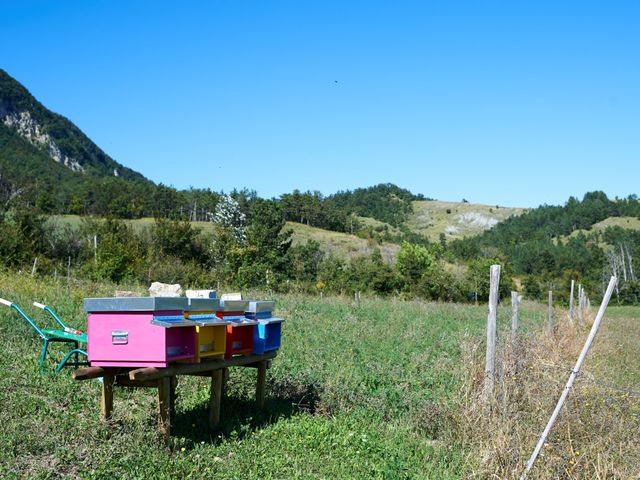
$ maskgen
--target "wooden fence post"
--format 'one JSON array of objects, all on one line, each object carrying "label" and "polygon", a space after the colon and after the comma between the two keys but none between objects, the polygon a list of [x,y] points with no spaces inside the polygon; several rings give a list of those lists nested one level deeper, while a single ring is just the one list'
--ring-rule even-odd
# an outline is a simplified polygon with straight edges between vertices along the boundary
[{"label": "wooden fence post", "polygon": [[515,348],[516,340],[517,338],[518,320],[519,296],[517,292],[512,291],[511,294],[512,314],[511,323],[511,338],[512,348]]},{"label": "wooden fence post", "polygon": [[549,331],[553,331],[554,322],[553,313],[553,291],[549,289],[548,296],[548,327]]},{"label": "wooden fence post", "polygon": [[575,280],[572,279],[571,282],[570,296],[569,309],[569,320],[572,325],[574,321],[574,292]]},{"label": "wooden fence post", "polygon": [[496,335],[497,308],[499,291],[500,265],[492,265],[490,269],[490,284],[489,311],[487,319],[487,335],[486,356],[485,377],[484,381],[483,398],[486,405],[488,406],[494,394],[495,374]]},{"label": "wooden fence post", "polygon": [[578,323],[581,325],[583,322],[583,289],[581,285],[579,283],[578,288]]}]

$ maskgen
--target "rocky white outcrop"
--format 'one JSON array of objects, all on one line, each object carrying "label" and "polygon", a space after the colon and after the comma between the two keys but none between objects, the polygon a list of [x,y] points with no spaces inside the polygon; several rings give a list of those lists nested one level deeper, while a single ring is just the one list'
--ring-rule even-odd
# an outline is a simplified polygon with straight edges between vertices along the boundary
[{"label": "rocky white outcrop", "polygon": [[445,233],[452,235],[457,235],[467,231],[488,230],[494,227],[498,223],[497,219],[478,211],[470,211],[455,216],[456,225],[450,224],[445,227]]},{"label": "rocky white outcrop", "polygon": [[494,218],[477,211],[469,211],[461,214],[457,216],[457,220],[459,224],[469,227],[473,228],[482,229],[490,229],[498,223],[498,220]]},{"label": "rocky white outcrop", "polygon": [[60,149],[53,139],[46,133],[44,133],[42,128],[35,119],[32,118],[29,111],[16,112],[6,113],[2,120],[5,125],[16,130],[16,132],[32,144],[36,146],[45,148],[51,158],[55,161],[62,164],[76,172],[83,172],[84,168],[74,159],[62,153]]}]

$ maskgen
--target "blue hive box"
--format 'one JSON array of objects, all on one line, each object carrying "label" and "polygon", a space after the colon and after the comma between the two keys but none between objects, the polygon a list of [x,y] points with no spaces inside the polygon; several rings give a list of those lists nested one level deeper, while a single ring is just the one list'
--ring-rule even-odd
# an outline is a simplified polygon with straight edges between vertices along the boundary
[{"label": "blue hive box", "polygon": [[281,345],[281,334],[283,319],[272,316],[275,305],[274,301],[250,301],[248,310],[244,313],[246,317],[258,321],[254,331],[254,345],[253,354],[262,354],[266,352],[279,349]]},{"label": "blue hive box", "polygon": [[259,320],[254,330],[254,345],[253,354],[262,354],[266,352],[279,349],[281,345],[281,331],[283,320],[282,318],[272,317],[271,319],[265,320]]}]

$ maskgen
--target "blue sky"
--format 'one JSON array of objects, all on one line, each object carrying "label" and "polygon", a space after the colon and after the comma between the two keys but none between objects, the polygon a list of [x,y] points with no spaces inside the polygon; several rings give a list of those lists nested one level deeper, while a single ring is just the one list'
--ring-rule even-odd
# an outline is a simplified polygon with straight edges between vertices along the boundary
[{"label": "blue sky", "polygon": [[45,106],[69,118],[113,158],[154,180],[180,188],[202,187],[220,190],[249,187],[264,197],[278,196],[295,188],[330,193],[389,181],[432,198],[526,207],[560,203],[591,190],[603,190],[611,197],[638,193],[640,141],[640,2],[538,1],[291,1],[109,2],[0,0],[0,67],[24,84]]}]

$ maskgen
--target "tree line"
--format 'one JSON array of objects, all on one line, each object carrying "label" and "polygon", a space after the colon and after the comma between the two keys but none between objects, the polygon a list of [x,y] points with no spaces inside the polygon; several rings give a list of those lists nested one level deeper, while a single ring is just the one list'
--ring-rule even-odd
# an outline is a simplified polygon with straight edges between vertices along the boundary
[{"label": "tree line", "polygon": [[593,225],[610,217],[627,218],[629,223],[634,219],[640,219],[640,202],[635,194],[623,199],[609,199],[603,191],[586,193],[581,201],[572,196],[563,206],[542,206],[501,222],[481,235],[451,242],[448,246],[449,257],[461,261],[480,258],[497,258],[508,265],[512,274],[522,279],[524,292],[530,298],[544,299],[549,288],[558,291],[560,299],[567,301],[571,279],[580,282],[593,292],[601,292],[610,276],[616,274],[620,280],[616,299],[628,303],[640,303],[640,289],[635,270],[640,252],[640,232],[631,227],[611,226],[604,229],[591,230]]},{"label": "tree line", "polygon": [[[325,197],[319,193],[294,191],[277,199],[261,199],[251,190],[236,191],[226,194],[200,189],[181,191],[161,185],[126,183],[121,185],[117,178],[103,178],[104,189],[90,190],[92,200],[111,215],[103,217],[85,215],[87,206],[78,200],[76,213],[83,214],[79,228],[50,222],[47,210],[0,176],[0,222],[5,233],[0,240],[1,263],[13,268],[28,268],[37,256],[40,274],[64,272],[70,261],[76,274],[95,279],[178,282],[190,285],[221,285],[321,292],[351,293],[357,291],[450,301],[482,301],[488,293],[488,264],[503,264],[504,291],[517,288],[530,298],[544,299],[550,288],[558,301],[567,301],[571,279],[581,283],[595,295],[613,272],[622,280],[616,297],[624,303],[640,303],[637,260],[640,246],[640,232],[619,226],[590,231],[592,225],[609,217],[640,218],[640,204],[636,196],[611,200],[602,192],[587,193],[581,201],[572,197],[562,206],[542,206],[506,220],[481,235],[449,242],[443,237],[436,244],[401,227],[391,230],[387,223],[366,227],[351,207],[366,198],[372,208],[358,211],[383,218],[393,211],[404,212],[417,196],[405,195],[401,203],[398,187],[383,185]],[[316,241],[294,245],[285,221],[295,221],[332,230],[352,232],[371,240],[373,254],[348,260],[327,255]],[[396,263],[385,263],[375,245],[385,240],[401,244]],[[125,220],[151,214],[155,220],[148,229],[136,230]],[[194,220],[211,222],[213,229],[202,230],[192,224]],[[109,195],[112,191],[126,191],[123,197]],[[380,200],[391,194],[392,200]]]},{"label": "tree line", "polygon": [[[357,291],[378,294],[451,301],[482,300],[488,296],[488,281],[483,274],[491,261],[471,262],[467,274],[460,277],[447,270],[444,249],[438,244],[423,245],[402,242],[396,264],[385,263],[379,250],[374,248],[371,255],[347,260],[326,254],[319,243],[314,241],[293,245],[291,230],[286,229],[282,203],[249,195],[221,195],[210,218],[211,228],[205,230],[184,219],[171,219],[156,217],[148,227],[136,228],[126,220],[114,218],[83,217],[78,227],[53,221],[48,217],[24,208],[5,210],[0,217],[0,226],[5,234],[0,239],[0,258],[6,267],[28,271],[32,268],[35,275],[71,275],[98,281],[108,279],[116,282],[133,281],[146,283],[158,281],[201,287],[265,288],[276,291],[295,291],[319,294],[323,292],[351,294]],[[506,293],[510,286],[507,281],[503,289]]]}]

